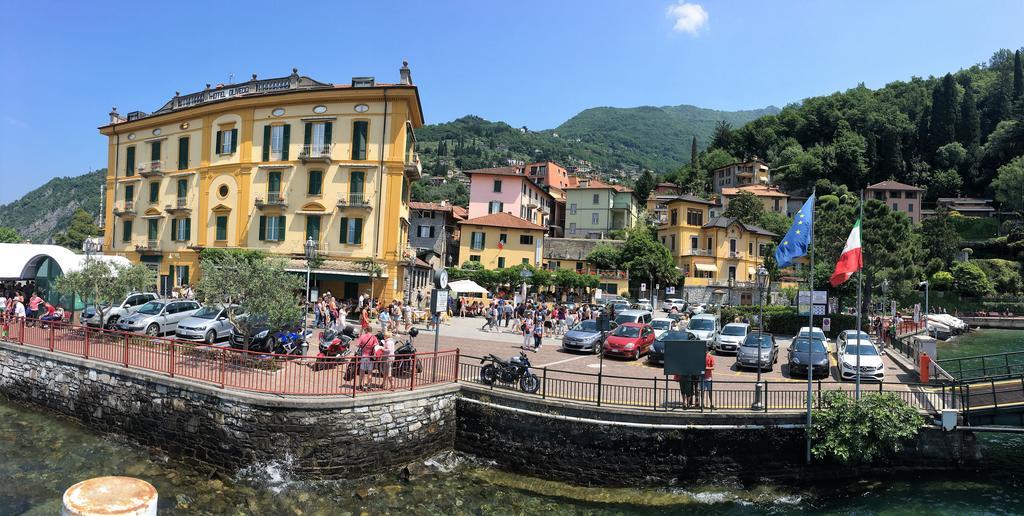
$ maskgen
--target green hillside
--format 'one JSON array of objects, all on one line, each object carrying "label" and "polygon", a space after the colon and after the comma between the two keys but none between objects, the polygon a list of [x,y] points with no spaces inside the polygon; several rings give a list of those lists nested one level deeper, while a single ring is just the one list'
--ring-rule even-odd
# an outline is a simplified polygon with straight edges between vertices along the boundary
[{"label": "green hillside", "polygon": [[0,206],[0,227],[14,227],[25,238],[36,243],[45,243],[57,233],[66,229],[76,209],[81,208],[94,215],[98,216],[100,204],[100,189],[106,174],[105,168],[74,177],[61,177],[52,179],[42,186],[31,191],[21,198],[6,205]]},{"label": "green hillside", "polygon": [[681,106],[620,108],[601,107],[585,110],[554,129],[540,131],[522,130],[501,122],[493,122],[474,116],[466,116],[450,122],[425,126],[417,131],[418,147],[428,173],[440,174],[452,168],[463,170],[503,165],[506,159],[533,161],[551,159],[568,166],[585,160],[597,171],[610,172],[621,169],[650,169],[660,172],[669,172],[688,162],[693,137],[697,137],[699,149],[705,147],[719,121],[725,120],[735,128],[761,116],[778,112],[777,108],[735,112],[719,111],[684,105]]}]

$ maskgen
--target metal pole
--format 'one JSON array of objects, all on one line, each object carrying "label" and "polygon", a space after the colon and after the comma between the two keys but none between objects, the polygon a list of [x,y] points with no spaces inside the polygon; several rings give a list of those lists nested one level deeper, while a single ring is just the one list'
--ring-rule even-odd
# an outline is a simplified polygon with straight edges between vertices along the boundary
[{"label": "metal pole", "polygon": [[[858,281],[857,288],[856,332],[858,345],[856,358],[855,385],[855,400],[861,400],[861,354],[860,341],[859,337],[861,330],[862,306],[862,288],[863,266],[863,253],[861,253],[861,261],[860,268],[857,272]],[[860,213],[858,222],[861,226],[859,230],[860,244],[863,250],[863,191],[862,189],[860,203]],[[839,364],[841,377],[842,363]]]},{"label": "metal pole", "polygon": [[310,259],[307,250],[307,268],[306,287],[304,303],[304,309],[302,331],[302,338],[305,339],[309,309],[309,300],[310,286],[311,274]]},{"label": "metal pole", "polygon": [[[439,338],[440,322],[439,311],[442,307],[436,306],[433,308],[436,310],[433,315],[435,332],[434,339],[434,358],[432,361],[432,369],[431,378],[432,384],[436,379],[436,367],[439,348]],[[414,375],[416,366],[416,365],[414,360],[411,370]],[[443,310],[447,310],[447,303]]]},{"label": "metal pole", "polygon": [[[814,219],[815,207],[813,202],[811,207],[810,236],[810,266],[808,278],[809,316],[809,335],[807,385],[807,389],[806,432],[806,461],[809,465],[811,461],[811,442],[812,410],[811,406],[812,400],[812,386],[813,366],[810,362],[811,352],[811,346],[813,343],[813,334],[811,330],[813,327],[813,285],[814,263]],[[812,191],[812,198],[814,198],[816,193],[816,189]]]}]

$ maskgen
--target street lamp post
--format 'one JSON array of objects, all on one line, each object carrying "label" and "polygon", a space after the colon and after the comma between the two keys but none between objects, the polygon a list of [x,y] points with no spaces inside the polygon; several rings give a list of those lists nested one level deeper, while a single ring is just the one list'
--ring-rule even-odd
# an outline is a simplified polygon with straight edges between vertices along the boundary
[{"label": "street lamp post", "polygon": [[919,284],[919,286],[925,286],[925,307],[923,321],[924,327],[927,335],[928,329],[927,329],[929,310],[929,290],[930,284],[927,279]]},{"label": "street lamp post", "polygon": [[751,408],[754,410],[763,410],[764,406],[763,398],[762,371],[762,339],[764,320],[764,300],[768,286],[769,278],[769,274],[766,268],[762,265],[758,269],[756,273],[756,281],[759,294],[759,312],[757,342],[758,351],[757,364],[757,378],[755,386],[755,399]]},{"label": "street lamp post", "polygon": [[407,287],[407,299],[406,304],[411,306],[413,301],[413,280],[415,268],[416,254],[412,253],[410,254],[406,277]]},{"label": "street lamp post", "polygon": [[307,326],[309,307],[309,298],[310,290],[311,270],[312,262],[316,260],[318,255],[318,244],[310,235],[304,245],[304,250],[306,261],[307,270],[306,285],[306,289],[304,303],[304,309],[302,330],[303,338],[305,338]]}]

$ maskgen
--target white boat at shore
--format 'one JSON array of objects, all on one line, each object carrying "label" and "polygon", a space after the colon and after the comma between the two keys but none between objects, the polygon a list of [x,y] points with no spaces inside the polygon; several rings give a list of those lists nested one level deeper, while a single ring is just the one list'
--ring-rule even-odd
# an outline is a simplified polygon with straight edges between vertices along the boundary
[{"label": "white boat at shore", "polygon": [[926,327],[929,334],[944,341],[954,335],[969,331],[969,325],[962,320],[949,314],[929,314],[926,318]]}]

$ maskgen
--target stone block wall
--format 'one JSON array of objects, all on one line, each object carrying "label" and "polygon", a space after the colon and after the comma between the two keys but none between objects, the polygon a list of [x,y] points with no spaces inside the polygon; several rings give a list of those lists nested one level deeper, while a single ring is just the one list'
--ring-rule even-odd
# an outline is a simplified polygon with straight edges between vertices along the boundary
[{"label": "stone block wall", "polygon": [[226,391],[201,384],[66,356],[0,342],[0,396],[21,402],[38,405],[79,420],[91,428],[128,436],[143,444],[152,446],[186,459],[193,459],[232,471],[252,464],[278,461],[288,465],[291,472],[305,478],[345,478],[389,471],[453,447],[456,385],[431,387],[411,392],[352,399],[287,398]]}]

